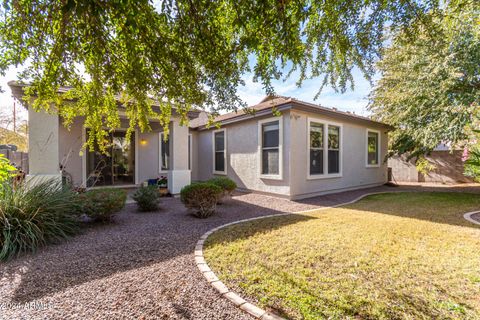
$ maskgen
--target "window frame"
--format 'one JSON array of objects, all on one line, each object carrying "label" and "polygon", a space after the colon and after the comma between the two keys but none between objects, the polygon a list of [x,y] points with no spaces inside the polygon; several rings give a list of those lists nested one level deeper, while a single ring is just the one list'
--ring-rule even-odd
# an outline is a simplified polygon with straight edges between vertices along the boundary
[{"label": "window frame", "polygon": [[[257,135],[258,149],[257,147],[258,161],[257,163],[258,167],[258,172],[261,179],[279,180],[283,180],[283,115],[281,115],[276,117],[272,117],[260,120],[257,123]],[[279,131],[279,143],[278,147],[279,157],[279,170],[278,174],[262,174],[263,162],[263,125],[270,122],[274,122],[278,121]]]},{"label": "window frame", "polygon": [[[367,128],[366,131],[365,138],[366,136],[365,145],[365,166],[368,168],[376,168],[380,167],[381,149],[381,131],[373,129]],[[370,132],[375,133],[377,133],[378,138],[377,141],[377,156],[378,154],[377,164],[372,165],[368,163],[368,136]]]},{"label": "window frame", "polygon": [[[218,175],[227,175],[227,166],[228,168],[227,161],[227,133],[226,128],[216,130],[212,131],[212,173]],[[224,157],[224,171],[216,171],[215,168],[216,168],[215,164],[216,158],[215,156],[217,152],[215,148],[215,134],[221,132],[223,132],[224,136],[224,151],[223,149]]]},{"label": "window frame", "polygon": [[[163,150],[162,146],[162,142],[164,134],[164,132],[159,132],[159,136],[158,134],[159,140],[159,173],[168,173],[168,172],[170,169],[170,163],[167,163],[166,168],[165,170],[163,167],[163,159],[162,154]],[[169,145],[169,149],[170,149],[170,136],[171,138],[170,134],[168,137]],[[169,150],[169,159],[170,161],[170,152],[171,150]]]},{"label": "window frame", "polygon": [[[139,139],[140,131],[137,129],[135,129],[134,142],[134,159],[135,163],[134,174],[134,185],[139,185],[139,181],[138,179],[139,175],[138,171],[139,155]],[[88,174],[87,171],[87,153],[86,151],[81,155],[82,165],[82,185],[86,187]],[[89,127],[83,127],[81,137],[82,145],[85,145],[87,138],[87,130],[92,129]],[[127,128],[118,128],[114,131],[127,131]],[[108,130],[108,127],[104,127],[105,130]]]},{"label": "window frame", "polygon": [[188,170],[192,171],[193,163],[193,151],[193,137],[191,133],[189,133],[188,136],[188,148],[189,146],[188,155],[189,161],[188,166]]},{"label": "window frame", "polygon": [[[308,117],[307,120],[306,148],[307,176],[307,180],[327,179],[332,178],[339,178],[343,176],[343,124],[341,123],[334,122],[319,118],[312,117]],[[323,125],[323,174],[311,174],[310,161],[310,130],[312,122]],[[339,142],[339,173],[328,173],[328,130],[329,126],[335,126],[339,128],[339,133],[340,137]]]}]

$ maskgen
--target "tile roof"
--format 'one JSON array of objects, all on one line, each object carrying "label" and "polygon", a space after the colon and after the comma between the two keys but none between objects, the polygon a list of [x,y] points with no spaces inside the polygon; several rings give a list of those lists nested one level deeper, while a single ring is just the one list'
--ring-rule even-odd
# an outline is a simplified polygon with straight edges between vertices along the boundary
[{"label": "tile roof", "polygon": [[[355,121],[369,122],[378,125],[386,126],[390,129],[394,129],[392,127],[384,123],[373,120],[371,118],[362,116],[349,112],[341,111],[335,108],[329,108],[295,99],[290,97],[280,96],[266,96],[259,104],[246,108],[254,113],[250,113],[243,109],[217,116],[214,121],[218,123],[246,120],[250,119],[249,114],[253,117],[256,112],[267,110],[276,107],[290,106],[294,108],[302,109],[306,109],[310,112],[322,113],[332,117],[339,117]],[[202,121],[199,116],[198,120],[190,125],[193,128],[203,128],[207,124],[206,120]]]}]

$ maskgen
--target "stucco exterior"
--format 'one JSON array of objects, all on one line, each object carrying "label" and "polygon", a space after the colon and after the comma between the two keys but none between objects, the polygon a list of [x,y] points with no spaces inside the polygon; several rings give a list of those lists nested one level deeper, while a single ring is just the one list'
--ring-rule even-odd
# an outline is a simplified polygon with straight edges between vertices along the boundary
[{"label": "stucco exterior", "polygon": [[[388,145],[388,137],[386,129],[380,126],[364,125],[351,121],[340,120],[330,117],[322,116],[317,114],[298,111],[291,111],[291,125],[291,140],[296,142],[289,148],[292,160],[290,169],[291,175],[291,191],[290,198],[295,199],[305,198],[317,195],[384,184],[387,180],[387,165],[383,160],[386,156]],[[336,124],[341,126],[341,174],[337,177],[331,177],[309,178],[307,160],[308,162],[308,129],[307,122],[309,118],[316,121]],[[380,131],[380,139],[379,166],[373,167],[367,167],[366,150],[368,129]]]},{"label": "stucco exterior", "polygon": [[[282,113],[283,131],[283,178],[279,180],[275,179],[265,179],[260,177],[259,159],[260,155],[259,150],[258,121],[271,117],[272,115],[257,118],[222,127],[226,129],[226,168],[227,176],[235,181],[240,189],[269,193],[290,197],[289,153],[284,150],[289,150],[291,141],[289,133],[290,121],[289,112]],[[198,180],[206,180],[219,174],[213,174],[213,138],[212,136],[215,129],[198,131],[196,137],[198,145],[196,158],[197,164],[193,171],[193,175]]]},{"label": "stucco exterior", "polygon": [[[31,167],[30,174],[30,179],[35,177],[40,178],[61,178],[60,165],[71,176],[74,185],[85,186],[87,177],[86,158],[86,152],[81,150],[86,138],[86,130],[84,126],[84,119],[80,117],[76,118],[68,129],[62,124],[62,120],[56,115],[43,112],[36,112],[29,109],[29,116],[30,124],[29,137],[31,143],[29,149],[30,156],[29,163]],[[164,129],[156,122],[150,123],[152,131],[142,133],[137,129],[134,137],[135,171],[134,176],[135,186],[149,179],[156,178],[162,175],[169,177],[169,187],[174,193],[178,193],[183,186],[190,183],[190,171],[188,167],[188,156],[189,152],[187,147],[189,131],[187,127],[179,125],[178,117],[173,117],[170,127],[170,142],[169,147],[170,158],[168,171],[161,171],[160,166],[160,134]],[[127,120],[123,119],[117,131],[125,131],[128,126]]]},{"label": "stucco exterior", "polygon": [[[293,199],[299,199],[311,197],[317,195],[384,184],[387,180],[387,165],[383,160],[386,156],[388,145],[387,129],[381,125],[366,125],[311,113],[294,110],[282,112],[281,117],[275,117],[271,114],[235,123],[222,126],[226,133],[226,164],[227,168],[226,175],[235,181],[240,189],[272,194]],[[340,125],[342,129],[341,134],[341,176],[332,177],[310,178],[308,170],[308,119]],[[283,124],[283,173],[281,179],[274,179],[262,178],[260,172],[260,160],[258,128],[261,121],[268,118],[281,119]],[[198,146],[193,153],[196,165],[192,171],[192,180],[206,180],[219,174],[213,174],[213,133],[217,130],[213,128],[194,132],[195,141]],[[367,141],[367,130],[379,131],[380,141],[379,166],[367,167],[366,151]]]},{"label": "stucco exterior", "polygon": [[[161,142],[160,133],[164,131],[155,120],[151,122],[152,131],[141,133],[137,130],[135,134],[134,153],[135,172],[133,185],[138,185],[149,179],[163,175],[168,177],[168,188],[174,194],[178,194],[182,187],[193,181],[203,181],[219,175],[226,175],[237,183],[239,189],[271,194],[292,199],[302,199],[322,194],[381,185],[387,181],[387,165],[384,161],[388,143],[388,126],[356,115],[314,105],[283,97],[266,98],[258,105],[256,114],[241,112],[219,116],[220,129],[206,127],[206,115],[198,116],[189,127],[180,125],[180,118],[174,114],[169,126],[169,157],[168,170],[161,170]],[[86,153],[81,153],[86,137],[83,118],[77,118],[67,130],[57,115],[29,110],[30,122],[30,173],[35,176],[60,176],[60,163],[72,177],[74,184],[86,186],[87,174]],[[331,125],[338,127],[340,135],[340,173],[310,175],[309,128],[311,121],[324,124],[325,131]],[[266,157],[280,155],[278,174],[261,174],[262,141],[261,130],[263,122],[270,126],[272,121],[278,121],[279,139],[274,128],[275,143],[279,142],[273,154],[266,150]],[[214,171],[214,133],[220,130],[225,133],[225,170],[221,172]],[[367,165],[367,134],[369,130],[378,133],[378,165]],[[328,150],[324,148],[323,167],[327,167]],[[128,127],[127,119],[123,119],[120,132]],[[328,139],[328,133],[324,131],[324,144]],[[273,105],[278,111],[272,114]]]}]

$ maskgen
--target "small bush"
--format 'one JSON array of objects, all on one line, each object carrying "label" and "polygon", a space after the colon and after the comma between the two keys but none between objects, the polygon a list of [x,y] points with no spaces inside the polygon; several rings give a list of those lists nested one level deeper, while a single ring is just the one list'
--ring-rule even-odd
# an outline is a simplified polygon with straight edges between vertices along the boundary
[{"label": "small bush", "polygon": [[112,220],[113,215],[121,210],[125,205],[127,195],[125,190],[112,188],[107,188],[103,189],[90,190],[83,193],[79,194],[82,204],[82,212],[95,221],[107,222]]},{"label": "small bush", "polygon": [[8,181],[14,174],[12,173],[17,170],[3,154],[0,154],[0,182]]},{"label": "small bush", "polygon": [[194,215],[200,218],[206,218],[210,216],[215,212],[217,201],[219,196],[222,192],[222,188],[214,184],[206,182],[199,182],[201,183],[196,183],[186,186],[182,189],[180,194],[182,203],[188,208],[194,210]]},{"label": "small bush", "polygon": [[33,252],[40,246],[66,238],[76,233],[78,229],[78,221],[79,203],[77,194],[68,188],[62,187],[60,181],[48,180],[33,185],[24,183],[13,187],[9,180],[1,183],[0,202],[0,260],[6,260],[23,252]]},{"label": "small bush", "polygon": [[207,181],[220,187],[224,191],[225,195],[231,195],[232,193],[237,187],[236,183],[231,179],[227,177],[216,177],[209,180]]},{"label": "small bush", "polygon": [[133,199],[135,200],[140,211],[144,211],[145,212],[150,211],[154,211],[158,210],[160,201],[159,192],[156,186],[148,186],[146,187],[142,186],[134,192]]}]

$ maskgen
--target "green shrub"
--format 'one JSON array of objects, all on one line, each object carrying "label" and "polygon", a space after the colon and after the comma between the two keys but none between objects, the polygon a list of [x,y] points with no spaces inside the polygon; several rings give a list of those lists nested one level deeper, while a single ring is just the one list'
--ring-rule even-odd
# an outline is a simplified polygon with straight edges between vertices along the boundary
[{"label": "green shrub", "polygon": [[16,169],[15,167],[11,165],[9,160],[2,154],[0,154],[0,183],[1,183],[10,179],[14,175],[13,173]]},{"label": "green shrub", "polygon": [[140,211],[144,211],[145,212],[150,211],[154,211],[158,210],[160,201],[159,192],[156,186],[148,186],[146,187],[142,186],[138,189],[137,189],[133,196],[134,201],[135,200]]},{"label": "green shrub", "polygon": [[96,189],[87,191],[84,193],[79,194],[82,204],[82,212],[95,221],[107,222],[111,220],[114,214],[120,211],[125,205],[127,195],[125,190],[112,188],[106,188],[102,189]]},{"label": "green shrub", "polygon": [[475,182],[480,182],[480,143],[479,145],[471,147],[470,150],[465,149],[462,159],[464,162],[464,174],[469,177],[473,178]]},{"label": "green shrub", "polygon": [[63,239],[76,233],[78,229],[78,220],[79,204],[78,197],[71,189],[62,187],[59,181],[49,180],[34,185],[24,183],[14,187],[8,182],[3,182],[0,194],[0,260],[5,260],[24,252],[33,252],[40,246]]},{"label": "green shrub", "polygon": [[231,179],[227,177],[216,177],[206,181],[213,184],[214,184],[218,186],[223,190],[226,195],[231,195],[232,193],[237,187],[236,183]]},{"label": "green shrub", "polygon": [[201,182],[188,185],[183,188],[180,193],[182,202],[187,208],[195,210],[192,212],[196,216],[200,218],[205,218],[211,216],[215,211],[218,198],[223,191],[220,187],[214,184],[206,182]]}]

